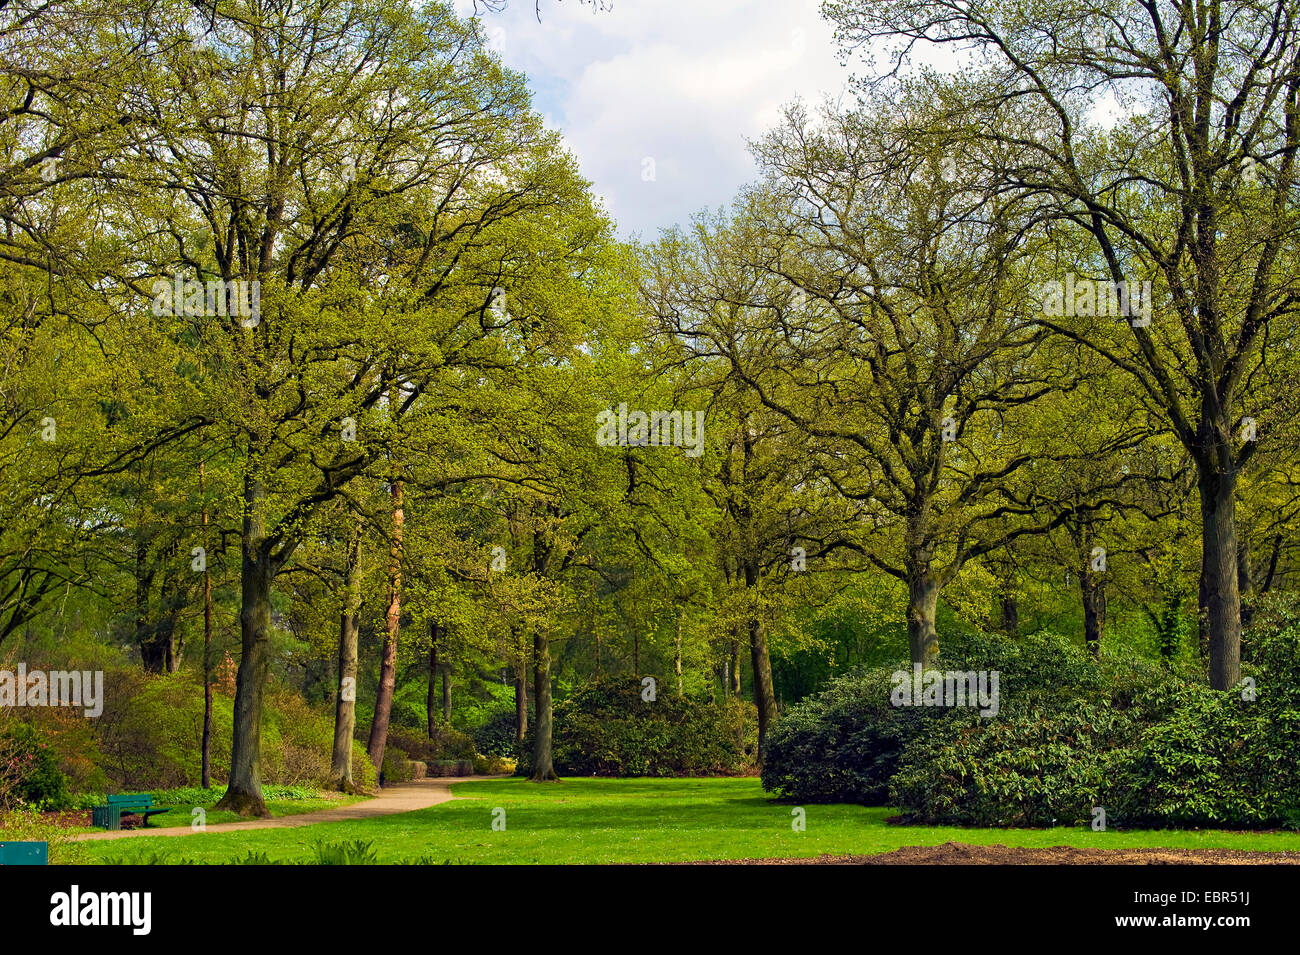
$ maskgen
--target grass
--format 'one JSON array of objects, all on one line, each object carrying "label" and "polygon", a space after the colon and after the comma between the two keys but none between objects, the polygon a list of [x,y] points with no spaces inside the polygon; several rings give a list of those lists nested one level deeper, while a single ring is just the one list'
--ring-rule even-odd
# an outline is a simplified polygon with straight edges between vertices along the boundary
[{"label": "grass", "polygon": [[[251,853],[275,862],[313,862],[322,843],[369,841],[380,864],[408,861],[496,864],[651,862],[878,853],[906,846],[957,842],[1022,846],[1222,848],[1265,851],[1300,850],[1300,833],[1148,830],[1093,832],[1090,828],[998,829],[893,826],[886,822],[894,810],[844,805],[806,805],[806,832],[792,831],[792,806],[768,799],[754,778],[724,779],[575,779],[540,785],[514,778],[455,785],[456,800],[425,810],[365,820],[317,824],[302,828],[202,834],[161,839],[145,837],[86,844],[88,862],[181,861],[224,863]],[[505,831],[492,830],[495,809],[504,809]]]}]

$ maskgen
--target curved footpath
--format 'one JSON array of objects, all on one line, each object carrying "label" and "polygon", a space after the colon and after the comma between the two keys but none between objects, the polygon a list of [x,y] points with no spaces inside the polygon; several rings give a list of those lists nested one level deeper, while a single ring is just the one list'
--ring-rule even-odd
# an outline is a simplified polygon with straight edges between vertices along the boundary
[{"label": "curved footpath", "polygon": [[[293,828],[321,823],[358,820],[425,809],[454,799],[449,787],[454,784],[496,777],[432,777],[384,787],[375,797],[345,806],[286,816],[253,819],[207,825],[203,832],[214,833],[264,829]],[[154,827],[78,834],[67,837],[69,841],[107,840],[143,836],[185,836],[199,834],[188,825],[169,827]]]}]

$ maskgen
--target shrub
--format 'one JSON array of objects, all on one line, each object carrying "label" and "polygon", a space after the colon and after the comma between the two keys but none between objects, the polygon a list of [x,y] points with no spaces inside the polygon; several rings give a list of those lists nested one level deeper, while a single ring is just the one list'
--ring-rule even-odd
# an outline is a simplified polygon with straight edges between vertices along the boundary
[{"label": "shrub", "polygon": [[[197,785],[167,789],[155,789],[150,792],[155,803],[162,806],[202,806],[214,804],[224,795],[226,787],[218,784],[207,791]],[[263,785],[262,792],[264,799],[268,801],[290,801],[316,799],[321,797],[321,790],[313,786],[295,786]],[[104,796],[96,794],[96,805],[104,803]]]},{"label": "shrub", "polygon": [[[61,734],[54,741],[65,761],[75,753],[88,753],[98,776],[78,779],[78,789],[133,791],[189,786],[200,779],[203,712],[203,687],[188,674],[150,675],[126,667],[105,672],[105,701],[102,716],[90,722],[90,739]],[[324,786],[328,781],[333,742],[333,713],[308,705],[297,693],[272,685],[265,696],[262,739],[263,781],[269,785]],[[212,778],[223,781],[228,777],[233,717],[233,699],[215,692],[211,740]],[[353,773],[359,788],[370,789],[377,785],[377,773],[360,742],[353,741]]]},{"label": "shrub", "polygon": [[63,810],[73,808],[73,803],[66,778],[59,768],[57,756],[49,744],[34,727],[26,723],[15,722],[6,727],[0,738],[0,798],[7,801],[0,809],[9,809],[21,804],[41,810]]},{"label": "shrub", "polygon": [[515,712],[513,707],[507,710],[497,710],[470,733],[473,745],[477,752],[486,756],[493,756],[516,759],[517,744],[515,733]]},{"label": "shrub", "polygon": [[[786,798],[804,802],[850,802],[881,806],[890,800],[890,785],[905,747],[912,739],[940,732],[939,725],[952,722],[968,726],[972,710],[931,707],[894,707],[890,701],[895,671],[911,671],[908,663],[862,670],[834,680],[823,691],[794,705],[777,721],[768,737],[762,775],[764,788]],[[999,671],[999,713],[1059,705],[1061,701],[1097,693],[1106,683],[1098,665],[1070,641],[1047,631],[1016,640],[969,633],[945,644],[941,669]]]},{"label": "shrub", "polygon": [[1091,820],[1093,807],[1106,804],[1100,797],[1124,749],[1136,736],[1137,725],[1128,712],[1080,700],[1070,700],[1054,710],[1039,707],[986,719],[967,709],[911,738],[905,745],[890,786],[892,801],[902,809],[905,820],[940,824],[999,826],[1030,826],[1073,825]]},{"label": "shrub", "polygon": [[1300,694],[1292,675],[1300,671],[1300,623],[1293,622],[1279,632],[1253,634],[1255,698],[1239,689],[1213,692],[1197,677],[1141,661],[1110,661],[1097,668],[1101,689],[1090,679],[1053,694],[1038,694],[1027,708],[1013,701],[994,719],[980,719],[968,711],[936,723],[906,741],[890,791],[907,819],[934,824],[1007,825],[1077,824],[1089,821],[1094,806],[1106,810],[1108,826],[1271,827],[1290,824],[1300,809],[1300,773],[1293,756],[1300,747]]},{"label": "shrub", "polygon": [[[555,704],[553,716],[554,747],[553,760],[557,773],[575,775],[630,776],[661,776],[741,773],[752,765],[752,756],[746,753],[745,723],[757,720],[753,706],[737,702],[730,706],[663,694],[653,702],[642,701],[639,679],[607,677],[578,690],[572,696]],[[522,773],[531,769],[532,727],[518,768]]]},{"label": "shrub", "polygon": [[472,759],[475,754],[473,739],[467,734],[441,724],[435,727],[435,735],[431,738],[425,733],[398,727],[389,727],[388,744],[400,747],[410,759],[431,762],[446,759]]},{"label": "shrub", "polygon": [[1200,685],[1185,685],[1173,697],[1170,712],[1147,729],[1126,758],[1107,796],[1126,825],[1268,827],[1292,824],[1300,807],[1300,770],[1294,756],[1300,748],[1300,690],[1294,676],[1300,672],[1300,626],[1293,615],[1285,613],[1269,621],[1283,629],[1251,634],[1250,643],[1254,665],[1254,699],[1241,689],[1214,691]]},{"label": "shrub", "polygon": [[473,770],[475,774],[486,775],[513,774],[517,768],[517,760],[498,756],[476,755],[473,759]]},{"label": "shrub", "polygon": [[385,748],[382,767],[385,784],[408,782],[413,778],[413,774],[409,755],[402,749],[390,741]]},{"label": "shrub", "polygon": [[784,798],[811,803],[846,802],[876,805],[885,804],[904,743],[933,723],[950,716],[946,711],[934,708],[891,706],[890,697],[892,668],[878,668],[834,680],[825,690],[794,705],[776,722],[768,738],[761,777],[764,788]]}]

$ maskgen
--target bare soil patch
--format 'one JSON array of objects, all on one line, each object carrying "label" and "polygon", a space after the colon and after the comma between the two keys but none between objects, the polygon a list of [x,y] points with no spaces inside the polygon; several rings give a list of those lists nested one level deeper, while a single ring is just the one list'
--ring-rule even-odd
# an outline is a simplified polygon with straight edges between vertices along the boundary
[{"label": "bare soil patch", "polygon": [[764,865],[1141,865],[1300,865],[1300,852],[1266,852],[1208,848],[1204,849],[1158,848],[1116,849],[1079,848],[1062,846],[1043,848],[1011,847],[999,844],[977,845],[949,842],[941,845],[904,847],[887,853],[868,855],[824,855],[810,858],[784,859],[776,858],[710,861],[690,864],[722,865],[729,864]]}]

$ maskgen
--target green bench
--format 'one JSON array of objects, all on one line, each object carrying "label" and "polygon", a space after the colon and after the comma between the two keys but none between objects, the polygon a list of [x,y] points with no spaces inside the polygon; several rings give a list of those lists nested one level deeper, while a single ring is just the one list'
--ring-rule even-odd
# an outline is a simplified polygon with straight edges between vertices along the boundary
[{"label": "green bench", "polygon": [[120,830],[122,815],[135,814],[143,817],[145,827],[149,827],[149,818],[154,815],[169,812],[171,808],[157,808],[153,806],[152,796],[148,794],[109,794],[105,806],[92,807],[92,821],[95,826],[110,830]]},{"label": "green bench", "polygon": [[48,865],[48,842],[39,842],[21,841],[19,842],[0,842],[0,865]]}]

